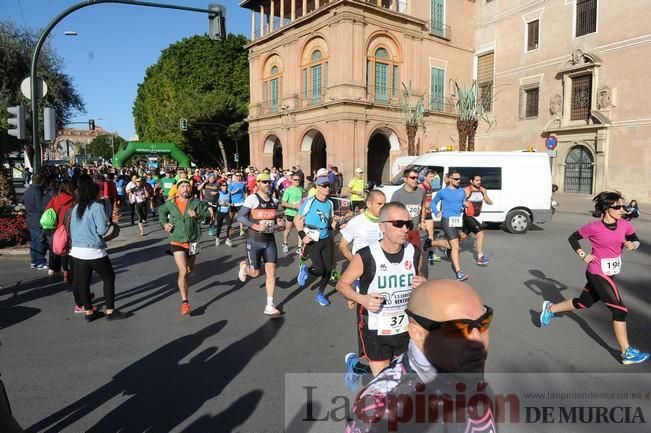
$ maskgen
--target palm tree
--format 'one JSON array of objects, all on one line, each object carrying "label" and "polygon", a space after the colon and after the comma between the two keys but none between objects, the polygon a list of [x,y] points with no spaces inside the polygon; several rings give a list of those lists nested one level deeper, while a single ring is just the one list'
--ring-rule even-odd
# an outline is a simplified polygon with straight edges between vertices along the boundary
[{"label": "palm tree", "polygon": [[424,126],[423,120],[424,112],[423,97],[418,98],[415,105],[412,104],[413,94],[410,81],[408,87],[403,83],[404,90],[401,97],[401,109],[406,128],[408,142],[408,146],[407,150],[408,156],[414,156],[417,154],[415,146],[415,139],[419,126]]},{"label": "palm tree", "polygon": [[[483,98],[478,100],[477,93],[477,84],[475,80],[469,89],[465,84],[454,81],[456,102],[455,106],[458,114],[457,127],[459,138],[459,151],[475,151],[474,140],[479,121],[484,119],[489,125],[489,129],[493,126],[493,122],[488,118],[485,110],[486,102]],[[489,96],[488,91],[484,98]]]}]

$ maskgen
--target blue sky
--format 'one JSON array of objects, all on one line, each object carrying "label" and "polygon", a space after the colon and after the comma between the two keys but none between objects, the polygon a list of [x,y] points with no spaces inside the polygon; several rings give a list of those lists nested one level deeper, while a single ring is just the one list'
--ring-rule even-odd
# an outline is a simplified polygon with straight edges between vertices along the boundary
[{"label": "blue sky", "polygon": [[[91,118],[97,119],[96,124],[127,139],[131,138],[135,133],[132,111],[138,83],[142,83],[146,68],[157,62],[162,50],[185,37],[207,33],[208,25],[207,15],[199,13],[119,4],[97,4],[74,12],[62,20],[54,29],[49,39],[57,52],[63,60],[65,72],[73,78],[74,85],[86,104],[86,114],[79,114],[73,117],[73,121],[85,121]],[[56,16],[69,7],[82,2],[81,0],[0,0],[0,19],[14,21],[17,25],[41,30]],[[243,34],[250,38],[250,11],[239,7],[240,0],[151,0],[160,3],[206,8],[210,2],[223,4],[227,10],[227,29],[229,33]],[[76,31],[79,35],[72,37],[62,35],[66,31]]]}]

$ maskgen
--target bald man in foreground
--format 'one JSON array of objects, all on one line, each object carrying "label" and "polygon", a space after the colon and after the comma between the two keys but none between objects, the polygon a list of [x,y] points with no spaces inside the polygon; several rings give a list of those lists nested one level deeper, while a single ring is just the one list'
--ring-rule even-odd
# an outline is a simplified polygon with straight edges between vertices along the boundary
[{"label": "bald man in foreground", "polygon": [[459,407],[460,401],[470,402],[483,400],[471,397],[481,394],[491,398],[486,384],[482,382],[489,341],[489,328],[492,318],[492,309],[484,305],[476,291],[467,284],[452,280],[436,280],[427,282],[413,290],[407,308],[409,319],[408,331],[410,339],[408,351],[394,359],[389,366],[373,379],[359,395],[353,407],[352,420],[347,426],[346,433],[360,433],[397,431],[402,432],[455,432],[496,433],[496,426],[491,408],[483,405]]}]

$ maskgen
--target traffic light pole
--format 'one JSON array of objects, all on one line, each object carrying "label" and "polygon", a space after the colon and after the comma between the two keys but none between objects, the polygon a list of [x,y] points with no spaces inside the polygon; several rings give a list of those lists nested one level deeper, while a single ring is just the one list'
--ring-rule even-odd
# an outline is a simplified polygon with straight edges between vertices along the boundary
[{"label": "traffic light pole", "polygon": [[47,37],[55,26],[65,17],[78,10],[93,5],[105,3],[113,3],[149,7],[180,10],[203,13],[208,14],[210,18],[215,18],[219,13],[215,10],[198,8],[168,4],[164,4],[131,0],[89,0],[74,5],[64,10],[52,20],[42,32],[35,47],[32,58],[30,76],[30,84],[32,119],[32,140],[34,151],[33,169],[36,174],[41,168],[41,150],[38,129],[39,121],[38,108],[37,77],[38,57]]}]

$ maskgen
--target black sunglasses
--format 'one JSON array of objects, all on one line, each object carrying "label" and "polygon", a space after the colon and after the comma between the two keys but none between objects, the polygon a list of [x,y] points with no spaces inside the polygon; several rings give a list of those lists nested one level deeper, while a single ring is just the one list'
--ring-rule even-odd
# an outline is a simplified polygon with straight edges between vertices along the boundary
[{"label": "black sunglasses", "polygon": [[418,176],[408,176],[408,178],[413,180],[418,179]]},{"label": "black sunglasses", "polygon": [[609,209],[620,210],[626,207],[625,205],[614,205],[609,207],[611,208]]},{"label": "black sunglasses", "polygon": [[262,180],[258,182],[261,182],[259,183],[265,184],[269,184],[272,182],[268,180]]},{"label": "black sunglasses", "polygon": [[332,186],[328,183],[323,183],[325,184],[318,185],[318,186],[326,188],[330,188]]},{"label": "black sunglasses", "polygon": [[413,319],[421,326],[429,332],[440,330],[443,335],[450,337],[461,337],[468,338],[473,329],[477,329],[482,333],[487,331],[492,321],[493,315],[493,311],[491,307],[484,305],[486,312],[476,320],[466,319],[459,319],[440,322],[431,320],[427,318],[418,315],[407,309],[406,314]]},{"label": "black sunglasses", "polygon": [[292,180],[297,182],[301,180],[299,178],[295,178],[293,179]]},{"label": "black sunglasses", "polygon": [[401,228],[406,226],[408,230],[412,230],[413,228],[413,221],[411,220],[387,220],[385,221],[381,221],[385,223],[390,223],[393,227],[397,228]]},{"label": "black sunglasses", "polygon": [[449,179],[455,181],[459,181],[461,180],[460,176],[459,178],[451,178]]}]

